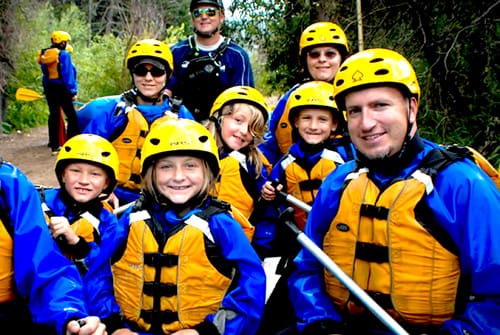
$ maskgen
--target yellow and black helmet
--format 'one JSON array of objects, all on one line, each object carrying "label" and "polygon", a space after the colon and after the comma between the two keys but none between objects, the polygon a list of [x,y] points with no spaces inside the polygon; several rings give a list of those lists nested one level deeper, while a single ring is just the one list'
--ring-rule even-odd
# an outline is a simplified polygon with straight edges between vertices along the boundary
[{"label": "yellow and black helmet", "polygon": [[162,67],[170,73],[172,72],[174,65],[173,60],[173,56],[169,46],[165,43],[161,41],[153,39],[145,39],[137,42],[130,48],[127,54],[126,59],[126,64],[128,69],[132,70],[138,62],[145,58],[146,58],[160,62],[164,66],[158,66],[158,64],[152,63],[156,66],[162,68]]},{"label": "yellow and black helmet", "polygon": [[259,109],[262,113],[266,122],[267,122],[269,115],[269,108],[266,101],[264,96],[256,89],[252,87],[248,86],[234,86],[229,88],[224,91],[217,97],[212,106],[210,113],[210,117],[217,113],[221,111],[223,107],[229,104],[241,102],[246,103],[253,105]]},{"label": "yellow and black helmet", "polygon": [[53,31],[51,34],[51,39],[52,43],[57,44],[59,44],[63,42],[68,42],[72,39],[71,38],[70,34],[65,31],[61,31],[59,30],[57,31]]},{"label": "yellow and black helmet", "polygon": [[343,29],[339,26],[331,22],[318,22],[310,25],[302,32],[299,43],[299,55],[303,58],[305,52],[310,48],[323,45],[332,45],[338,49],[344,59],[349,52],[349,48],[346,35]]},{"label": "yellow and black helmet", "polygon": [[335,77],[334,82],[334,94],[337,105],[343,110],[345,104],[344,99],[347,93],[354,90],[365,87],[384,86],[394,86],[402,89],[404,93],[409,96],[415,96],[419,102],[420,96],[420,89],[417,77],[414,69],[407,59],[400,54],[392,50],[380,48],[362,50],[351,56],[343,63]]},{"label": "yellow and black helmet", "polygon": [[287,102],[285,109],[285,113],[288,113],[288,119],[293,128],[295,118],[300,110],[307,108],[315,108],[326,109],[330,111],[334,117],[342,121],[343,115],[338,109],[333,96],[333,85],[324,81],[310,81],[301,85],[295,90],[291,94]]},{"label": "yellow and black helmet", "polygon": [[116,186],[119,167],[119,160],[117,152],[111,143],[103,137],[92,134],[79,134],[66,141],[57,156],[55,167],[55,172],[61,186],[63,186],[62,179],[62,172],[67,165],[74,162],[87,162],[102,167],[107,171],[110,183],[102,193],[111,194]]},{"label": "yellow and black helmet", "polygon": [[153,126],[146,138],[141,153],[141,174],[144,176],[147,170],[153,163],[157,159],[165,156],[174,155],[185,155],[197,157],[206,160],[215,178],[219,173],[220,169],[219,162],[218,148],[212,134],[200,123],[193,120],[178,118],[173,118],[164,121]]}]

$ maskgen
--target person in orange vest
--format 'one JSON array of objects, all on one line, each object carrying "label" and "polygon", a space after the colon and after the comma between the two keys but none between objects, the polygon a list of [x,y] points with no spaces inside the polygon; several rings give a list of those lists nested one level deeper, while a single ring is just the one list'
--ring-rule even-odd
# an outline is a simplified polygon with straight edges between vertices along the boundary
[{"label": "person in orange vest", "polygon": [[[377,48],[361,51],[347,58],[335,78],[333,94],[338,108],[346,111],[348,132],[357,152],[356,159],[337,167],[323,180],[307,218],[304,233],[343,271],[403,328],[410,334],[462,335],[467,334],[500,334],[500,265],[500,227],[497,222],[500,209],[500,193],[493,182],[477,164],[464,156],[456,154],[419,135],[417,117],[422,96],[415,69],[404,56],[393,50]],[[367,309],[371,301],[359,297],[352,288],[348,290],[338,278],[325,269],[309,248],[303,247],[294,261],[297,268],[289,279],[290,297],[297,317],[296,330],[302,335],[359,334],[394,334]]]},{"label": "person in orange vest", "polygon": [[[348,41],[346,34],[340,26],[332,22],[327,21],[314,23],[305,28],[301,35],[299,42],[299,54],[302,73],[298,83],[288,90],[280,99],[273,110],[269,119],[268,130],[264,137],[264,141],[259,146],[259,148],[267,159],[271,165],[275,165],[280,158],[285,155],[293,142],[292,135],[292,125],[290,124],[286,108],[291,96],[297,88],[305,82],[314,81],[323,81],[328,83],[332,83],[338,70],[350,53]],[[350,141],[347,135],[336,139],[345,146],[345,151],[350,149]],[[354,154],[349,151],[349,159],[354,159]]]},{"label": "person in orange vest", "polygon": [[68,32],[58,30],[51,33],[51,46],[40,50],[38,54],[37,59],[43,73],[42,80],[45,95],[49,109],[48,129],[49,131],[49,145],[53,155],[57,155],[60,149],[61,142],[60,135],[61,137],[60,127],[62,126],[60,121],[62,108],[67,120],[67,137],[70,138],[79,133],[78,129],[76,112],[73,103],[77,99],[78,86],[76,69],[72,61],[70,52],[66,48],[71,38]]},{"label": "person in orange vest", "polygon": [[152,127],[145,140],[141,153],[141,165],[142,187],[141,197],[120,218],[120,223],[129,228],[128,238],[123,249],[123,253],[113,265],[114,286],[116,298],[131,329],[142,334],[254,335],[262,316],[265,300],[265,275],[261,262],[240,225],[230,213],[228,204],[210,195],[221,169],[217,145],[211,133],[201,124],[193,120],[179,118],[167,120]]}]

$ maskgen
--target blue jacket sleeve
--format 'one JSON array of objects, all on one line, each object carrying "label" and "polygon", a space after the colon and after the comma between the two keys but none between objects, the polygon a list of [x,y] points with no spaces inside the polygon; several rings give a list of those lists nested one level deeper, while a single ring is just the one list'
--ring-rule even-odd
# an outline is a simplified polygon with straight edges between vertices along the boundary
[{"label": "blue jacket sleeve", "polygon": [[126,118],[125,112],[115,117],[115,110],[117,105],[120,100],[120,96],[110,96],[96,99],[88,103],[78,111],[79,126],[83,127],[82,133],[87,133],[99,135],[109,140],[115,129],[122,125]]},{"label": "blue jacket sleeve", "polygon": [[115,215],[103,208],[100,218],[99,230],[100,238],[100,243],[91,243],[91,251],[84,260],[88,267],[88,271],[83,278],[89,311],[92,315],[96,315],[103,319],[120,313],[120,308],[114,296],[113,284],[113,280],[110,261],[121,245],[126,242],[127,235],[127,231],[126,227],[119,223]]},{"label": "blue jacket sleeve", "polygon": [[0,168],[1,191],[4,204],[8,209],[7,215],[13,227],[13,242],[14,275],[16,288],[21,296],[29,301],[29,307],[34,321],[54,327],[61,333],[66,323],[71,319],[81,318],[87,316],[80,276],[77,270],[59,250],[47,228],[38,193],[32,184],[19,169],[4,161]]},{"label": "blue jacket sleeve", "polygon": [[61,50],[59,55],[60,69],[61,76],[63,80],[67,90],[71,95],[76,95],[78,92],[78,84],[76,74],[77,74],[76,69],[73,64],[71,58],[71,54],[65,50]]},{"label": "blue jacket sleeve", "polygon": [[251,335],[255,334],[259,326],[263,313],[265,302],[265,291],[266,287],[265,274],[259,258],[252,247],[240,226],[229,213],[220,213],[211,217],[209,221],[210,226],[214,239],[221,249],[223,256],[229,261],[235,264],[237,271],[235,276],[236,284],[227,294],[224,298],[219,311],[208,316],[207,320],[219,325],[217,318],[223,316],[225,312],[231,312],[235,313],[234,318],[226,318],[224,335]]},{"label": "blue jacket sleeve", "polygon": [[498,217],[500,210],[500,193],[490,178],[471,161],[467,160],[450,165],[437,176],[434,192],[427,197],[427,202],[437,216],[438,220],[449,233],[459,250],[461,272],[462,278],[467,278],[470,283],[469,293],[474,297],[466,305],[464,310],[453,319],[445,322],[441,330],[454,335],[464,334],[465,329],[472,334],[500,334],[500,285],[500,228]]},{"label": "blue jacket sleeve", "polygon": [[248,54],[245,50],[231,41],[229,45],[227,50],[223,56],[224,58],[224,64],[231,67],[230,75],[229,80],[224,86],[230,87],[240,85],[250,86],[253,87],[255,86],[252,68]]}]

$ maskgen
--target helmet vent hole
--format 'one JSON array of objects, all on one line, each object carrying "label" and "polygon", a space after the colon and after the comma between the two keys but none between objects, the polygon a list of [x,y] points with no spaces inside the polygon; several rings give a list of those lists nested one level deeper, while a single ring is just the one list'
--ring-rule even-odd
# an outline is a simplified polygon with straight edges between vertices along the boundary
[{"label": "helmet vent hole", "polygon": [[294,98],[297,100],[300,100],[302,98],[301,95],[296,94],[295,96],[294,94]]},{"label": "helmet vent hole", "polygon": [[64,149],[66,152],[70,152],[71,151],[71,147],[67,146],[65,146]]},{"label": "helmet vent hole", "polygon": [[109,152],[105,151],[100,154],[104,157],[108,157],[112,154]]},{"label": "helmet vent hole", "polygon": [[199,139],[201,143],[204,143],[208,141],[209,140],[208,136],[204,135],[202,136],[200,136]]},{"label": "helmet vent hole", "polygon": [[151,140],[150,138],[150,143],[156,146],[157,145],[160,143],[160,139],[156,138],[152,138]]},{"label": "helmet vent hole", "polygon": [[342,79],[340,79],[336,81],[336,86],[340,86],[344,84],[344,80]]},{"label": "helmet vent hole", "polygon": [[375,58],[371,60],[370,59],[370,63],[376,63],[384,61],[384,59],[382,58]]},{"label": "helmet vent hole", "polygon": [[385,69],[379,69],[381,70],[377,70],[375,73],[375,75],[387,75],[389,72],[389,70]]}]

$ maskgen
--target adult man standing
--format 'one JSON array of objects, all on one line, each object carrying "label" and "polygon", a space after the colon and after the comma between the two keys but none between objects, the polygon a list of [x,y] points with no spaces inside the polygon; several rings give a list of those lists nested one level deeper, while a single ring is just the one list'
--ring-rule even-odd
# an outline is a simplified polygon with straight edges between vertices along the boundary
[{"label": "adult man standing", "polygon": [[[335,101],[340,109],[346,111],[349,134],[357,152],[357,159],[340,166],[324,180],[309,214],[305,232],[333,261],[411,334],[500,334],[500,289],[497,283],[500,279],[500,228],[497,221],[500,208],[500,194],[494,183],[472,160],[443,149],[440,145],[419,137],[416,120],[421,94],[415,71],[408,61],[397,52],[385,49],[367,49],[347,58],[334,79]],[[298,321],[297,327],[301,334],[391,334],[338,280],[328,273],[308,250],[303,249],[295,260],[297,271],[289,278],[291,298]]]},{"label": "adult man standing", "polygon": [[230,87],[239,85],[254,86],[254,80],[251,66],[247,52],[241,47],[221,34],[221,27],[225,18],[224,6],[221,0],[191,0],[190,11],[194,30],[194,34],[187,39],[180,41],[171,48],[173,54],[175,67],[172,76],[167,85],[167,91],[174,101],[181,103],[189,109],[197,121],[202,121],[208,119],[210,110],[215,99],[221,92]]},{"label": "adult man standing", "polygon": [[60,131],[60,118],[61,108],[64,112],[67,120],[67,137],[70,138],[78,133],[77,116],[73,104],[76,99],[78,90],[78,85],[76,75],[76,70],[72,62],[70,53],[66,48],[71,38],[68,32],[62,31],[53,31],[51,35],[51,47],[39,51],[37,59],[43,73],[43,77],[42,82],[49,109],[49,118],[48,122],[49,136],[49,146],[52,150],[52,154],[56,155],[60,149],[61,141],[59,137]]}]

